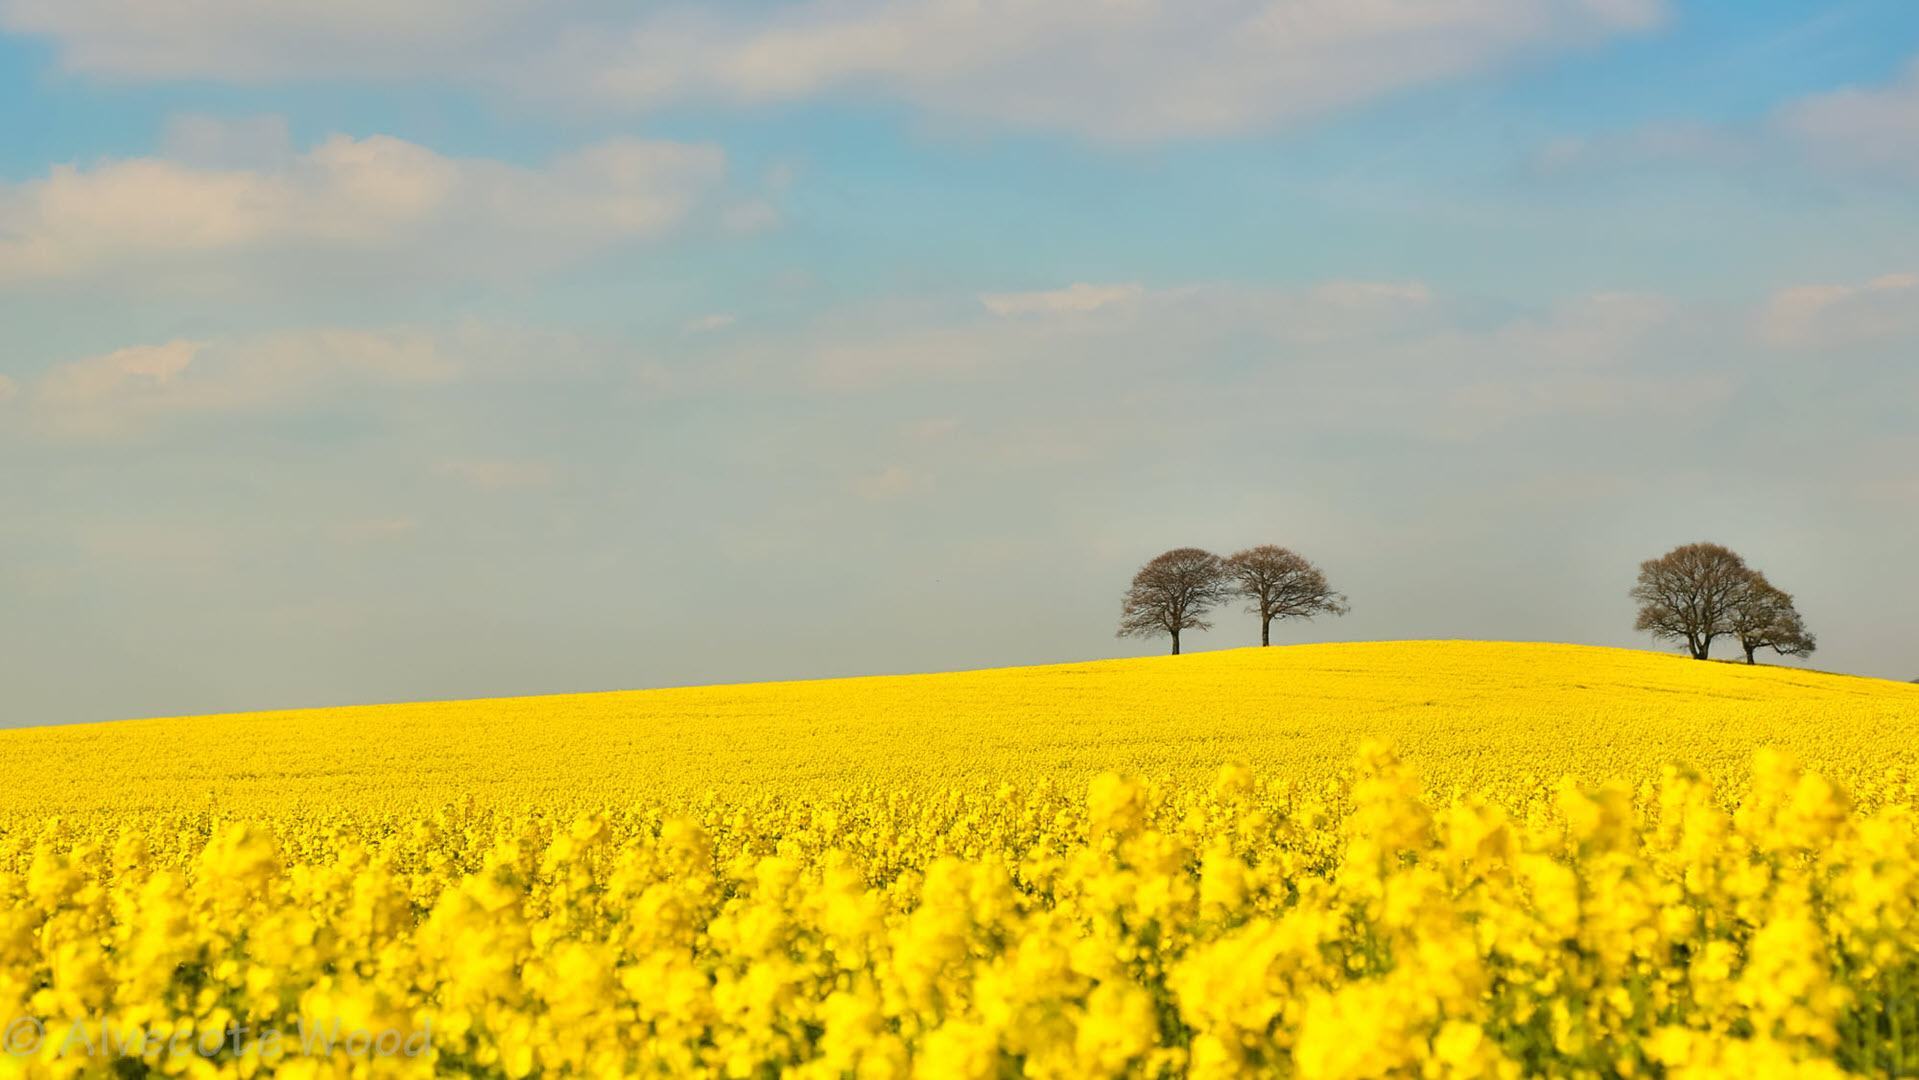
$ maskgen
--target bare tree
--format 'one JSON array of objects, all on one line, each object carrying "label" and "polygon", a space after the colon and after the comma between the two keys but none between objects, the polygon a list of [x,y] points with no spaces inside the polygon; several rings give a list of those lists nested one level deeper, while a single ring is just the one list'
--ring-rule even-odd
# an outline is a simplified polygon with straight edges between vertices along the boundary
[{"label": "bare tree", "polygon": [[1711,543],[1694,543],[1679,547],[1658,558],[1641,563],[1638,582],[1630,595],[1640,604],[1636,628],[1662,639],[1684,641],[1693,659],[1708,659],[1714,639],[1734,633],[1734,614],[1750,595],[1755,575],[1740,556],[1723,546]]},{"label": "bare tree", "polygon": [[1226,600],[1232,591],[1221,558],[1198,548],[1181,548],[1165,552],[1151,560],[1136,574],[1125,596],[1118,635],[1148,637],[1163,634],[1171,635],[1172,655],[1179,655],[1181,630],[1210,628],[1211,624],[1203,619],[1211,607]]},{"label": "bare tree", "polygon": [[1792,596],[1772,585],[1762,573],[1755,572],[1746,595],[1733,611],[1731,632],[1737,639],[1749,665],[1756,663],[1755,654],[1759,649],[1770,648],[1780,655],[1804,657],[1815,652],[1816,642],[1794,605]]},{"label": "bare tree", "polygon": [[1235,553],[1224,561],[1224,567],[1238,592],[1249,601],[1247,610],[1260,618],[1262,647],[1270,644],[1270,626],[1275,619],[1298,618],[1309,619],[1319,614],[1342,615],[1350,610],[1344,596],[1333,591],[1322,572],[1305,558],[1290,550],[1274,545],[1261,545]]}]

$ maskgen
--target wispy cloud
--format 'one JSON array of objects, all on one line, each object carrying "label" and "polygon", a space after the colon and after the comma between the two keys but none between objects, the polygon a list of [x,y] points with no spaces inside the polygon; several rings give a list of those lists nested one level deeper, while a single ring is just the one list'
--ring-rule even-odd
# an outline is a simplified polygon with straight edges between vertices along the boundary
[{"label": "wispy cloud", "polygon": [[[322,253],[370,261],[430,262],[441,270],[460,274],[515,264],[534,265],[583,250],[654,236],[682,222],[725,174],[725,154],[708,145],[617,139],[591,145],[532,169],[488,159],[452,158],[395,137],[334,135],[303,153],[246,167],[225,167],[150,157],[54,168],[43,178],[0,188],[0,282],[113,276],[130,282],[165,278],[168,270],[225,268],[236,279],[259,271],[253,256]],[[218,145],[219,130],[199,125],[194,141]],[[216,159],[235,152],[216,145],[195,152]]]},{"label": "wispy cloud", "polygon": [[854,490],[861,497],[870,501],[889,501],[932,491],[933,475],[898,465],[890,465],[876,472],[858,477],[854,483]]},{"label": "wispy cloud", "polygon": [[1077,283],[1062,289],[1028,292],[983,294],[979,300],[988,311],[1000,316],[1049,315],[1092,311],[1139,297],[1144,293],[1144,287],[1136,283],[1103,285]]},{"label": "wispy cloud", "polygon": [[[1163,440],[1223,438],[1212,419],[1269,401],[1292,430],[1365,431],[1390,439],[1484,440],[1555,418],[1626,424],[1709,415],[1731,402],[1750,372],[1709,349],[1726,334],[1708,313],[1650,293],[1597,292],[1490,321],[1421,282],[1334,281],[1301,287],[1188,286],[1137,292],[1123,306],[1101,305],[1088,310],[1040,304],[1031,309],[1053,314],[925,324],[866,333],[823,330],[816,335],[782,335],[778,361],[806,360],[819,390],[882,396],[914,385],[981,386],[1048,415],[1091,410],[1110,428],[1154,433]],[[1110,440],[1110,430],[1025,435],[1022,444],[1046,460],[1087,460],[1086,444]],[[915,442],[952,434],[958,426],[939,419],[906,427]],[[1002,453],[1009,445],[1003,431],[978,435],[980,452]]]},{"label": "wispy cloud", "polygon": [[1884,85],[1847,87],[1787,101],[1753,124],[1725,124],[1670,120],[1597,135],[1560,137],[1545,143],[1528,162],[1537,175],[1550,178],[1660,166],[1678,166],[1725,171],[1794,164],[1833,176],[1889,178],[1899,183],[1919,177],[1919,59],[1913,60],[1901,76]]},{"label": "wispy cloud", "polygon": [[326,531],[329,538],[340,543],[354,545],[384,543],[409,538],[419,533],[421,528],[419,519],[408,516],[351,519],[334,523]]},{"label": "wispy cloud", "polygon": [[691,320],[683,326],[683,333],[690,335],[710,334],[731,327],[737,322],[737,317],[730,313],[714,313]]},{"label": "wispy cloud", "polygon": [[506,491],[545,487],[553,484],[556,474],[552,466],[542,462],[496,459],[463,459],[440,462],[435,468],[435,473],[455,480],[473,489],[483,491]]},{"label": "wispy cloud", "polygon": [[959,430],[961,425],[957,418],[949,417],[934,417],[911,422],[906,429],[911,438],[921,441],[935,441],[947,438]]},{"label": "wispy cloud", "polygon": [[[1470,4],[1328,4],[1314,0],[1208,1],[1171,5],[1064,0],[1043,4],[983,4],[959,0],[807,0],[729,15],[712,8],[646,17],[622,33],[578,39],[552,77],[575,80],[575,93],[604,103],[643,108],[684,100],[745,104],[802,99],[857,88],[908,102],[938,115],[1000,127],[1066,132],[1114,143],[1226,134],[1302,120],[1404,90],[1493,68],[1520,55],[1652,28],[1665,16],[1662,0],[1485,0]],[[1178,62],[1167,62],[1169,43],[1177,43]]]},{"label": "wispy cloud", "polygon": [[130,347],[54,365],[21,392],[29,427],[57,437],[110,438],[132,434],[168,417],[246,413],[304,404],[363,386],[429,384],[450,379],[457,368],[431,336],[415,331],[378,332],[324,329],[281,333],[234,341],[178,341]]},{"label": "wispy cloud", "polygon": [[46,36],[58,44],[63,62],[70,70],[128,78],[214,78],[249,83],[316,77],[397,77],[412,73],[443,77],[454,72],[480,78],[513,37],[541,27],[539,13],[519,0],[412,0],[403,4],[384,4],[362,0],[292,0],[264,5],[247,0],[202,0],[191,5],[160,6],[135,0],[0,0],[0,26],[13,32]]},{"label": "wispy cloud", "polygon": [[1781,348],[1834,348],[1888,340],[1919,334],[1919,273],[1892,273],[1854,284],[1817,284],[1793,286],[1774,292],[1757,319],[1758,331],[1763,341]]},{"label": "wispy cloud", "polygon": [[728,233],[744,236],[768,231],[779,226],[782,219],[780,211],[772,202],[762,199],[755,199],[729,207],[721,213],[720,226]]},{"label": "wispy cloud", "polygon": [[135,0],[0,0],[0,26],[49,38],[70,70],[126,78],[208,78],[252,83],[317,77],[458,80],[521,95],[562,95],[615,108],[651,108],[688,101],[748,106],[857,90],[907,102],[943,116],[1004,127],[1068,132],[1100,140],[1133,141],[1235,133],[1308,118],[1413,88],[1496,68],[1518,57],[1652,29],[1666,17],[1664,0],[1480,0],[1474,3],[1326,3],[1319,0],[1203,0],[1182,4],[1116,4],[1095,0],[1013,4],[944,0],[798,0],[736,9],[682,4],[621,17],[588,0],[529,6],[509,0],[421,0],[403,5],[225,0],[162,8]]},{"label": "wispy cloud", "polygon": [[1819,163],[1850,169],[1882,170],[1908,179],[1919,179],[1919,59],[1913,60],[1900,80],[1880,87],[1855,87],[1814,95],[1787,106],[1774,118],[1774,126],[1788,135]]},{"label": "wispy cloud", "polygon": [[1512,423],[1555,417],[1636,417],[1644,419],[1697,417],[1725,404],[1735,392],[1739,381],[1732,373],[1665,375],[1641,372],[1603,373],[1573,372],[1514,373],[1501,378],[1464,384],[1451,392],[1439,414],[1446,418],[1434,429],[1450,437],[1473,438]]},{"label": "wispy cloud", "polygon": [[1729,168],[1749,164],[1763,155],[1761,142],[1745,132],[1698,122],[1664,121],[1623,131],[1586,136],[1562,136],[1551,140],[1534,152],[1528,163],[1533,174],[1545,178],[1563,178],[1655,164]]},{"label": "wispy cloud", "polygon": [[1151,290],[1136,284],[1103,285],[1079,284],[1055,290],[980,295],[982,317],[969,322],[923,324],[819,342],[806,359],[816,383],[837,388],[861,390],[910,380],[968,381],[1087,363],[1098,357],[1152,357],[1164,364],[1187,363],[1227,336],[1295,347],[1387,333],[1431,312],[1431,295],[1422,284],[1339,281],[1301,288],[1193,285]]}]

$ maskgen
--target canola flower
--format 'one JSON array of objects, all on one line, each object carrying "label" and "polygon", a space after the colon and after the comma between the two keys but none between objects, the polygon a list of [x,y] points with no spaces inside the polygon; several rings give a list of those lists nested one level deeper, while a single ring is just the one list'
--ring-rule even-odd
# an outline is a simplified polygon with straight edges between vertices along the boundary
[{"label": "canola flower", "polygon": [[[0,1019],[28,1018],[63,1038],[0,1048],[1,1075],[952,1077],[1195,1076],[1199,1077],[1919,1075],[1919,834],[1911,759],[1919,687],[1574,647],[1423,643],[1280,649],[985,673],[39,729],[0,735]],[[395,1032],[393,1052],[233,1038],[241,1030]],[[169,1051],[198,1036],[210,1051]]]}]

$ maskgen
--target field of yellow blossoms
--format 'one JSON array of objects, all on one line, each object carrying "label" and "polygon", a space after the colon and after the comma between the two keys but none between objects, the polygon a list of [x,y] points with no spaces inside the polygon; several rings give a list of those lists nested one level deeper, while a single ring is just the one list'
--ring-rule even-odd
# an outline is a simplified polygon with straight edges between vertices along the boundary
[{"label": "field of yellow blossoms", "polygon": [[838,1077],[1919,1075],[1919,686],[1581,646],[1428,642],[1293,647],[969,673],[161,720],[0,732],[0,1076],[595,1076]]}]

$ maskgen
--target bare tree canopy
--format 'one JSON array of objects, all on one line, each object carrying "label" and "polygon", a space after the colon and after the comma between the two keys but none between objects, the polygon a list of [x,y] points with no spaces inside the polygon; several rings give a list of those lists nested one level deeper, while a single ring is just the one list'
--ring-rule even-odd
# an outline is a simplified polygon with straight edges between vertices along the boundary
[{"label": "bare tree canopy", "polygon": [[1713,640],[1735,633],[1735,614],[1750,596],[1756,575],[1739,555],[1719,544],[1696,543],[1680,546],[1658,558],[1642,562],[1637,583],[1630,595],[1640,604],[1636,627],[1661,639],[1683,641],[1694,659],[1707,660]]},{"label": "bare tree canopy", "polygon": [[1224,561],[1225,570],[1239,594],[1248,600],[1248,610],[1260,618],[1262,647],[1270,644],[1270,626],[1275,619],[1299,618],[1308,619],[1320,614],[1343,615],[1349,610],[1345,597],[1331,589],[1323,573],[1303,556],[1277,545],[1261,545],[1235,553]]},{"label": "bare tree canopy", "polygon": [[1232,592],[1221,558],[1209,552],[1191,547],[1171,550],[1156,557],[1139,570],[1124,598],[1118,635],[1147,637],[1168,634],[1172,640],[1172,655],[1179,655],[1181,630],[1211,628],[1204,617],[1213,606],[1226,600]]},{"label": "bare tree canopy", "polygon": [[1737,639],[1749,665],[1755,663],[1755,654],[1759,649],[1770,648],[1780,655],[1803,657],[1811,655],[1816,649],[1816,639],[1807,629],[1789,594],[1772,585],[1763,574],[1755,571],[1746,596],[1733,611],[1731,632]]}]

